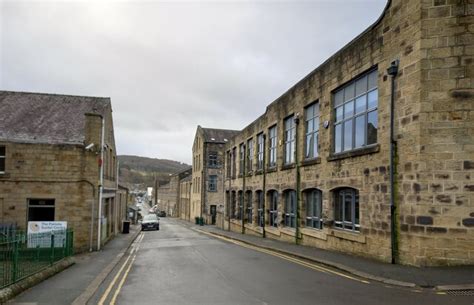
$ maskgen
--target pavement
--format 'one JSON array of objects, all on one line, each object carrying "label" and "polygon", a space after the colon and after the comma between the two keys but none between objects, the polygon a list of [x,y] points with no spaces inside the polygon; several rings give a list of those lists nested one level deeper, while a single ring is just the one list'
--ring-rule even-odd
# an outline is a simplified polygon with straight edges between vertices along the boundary
[{"label": "pavement", "polygon": [[20,294],[6,304],[25,304],[52,305],[73,304],[75,305],[86,304],[87,300],[94,294],[100,284],[120,260],[131,244],[140,232],[141,227],[138,225],[132,225],[129,234],[120,234],[106,244],[101,251],[80,254],[74,256],[75,264],[67,269],[29,289]]},{"label": "pavement", "polygon": [[207,233],[232,239],[251,245],[304,259],[344,271],[360,277],[392,285],[408,287],[434,288],[440,291],[463,290],[472,290],[474,293],[474,266],[432,267],[416,267],[386,263],[361,257],[346,254],[339,252],[330,251],[307,246],[297,245],[276,240],[238,233],[220,229],[215,226],[208,225],[204,226],[198,226],[186,221],[178,220],[183,224],[195,230],[200,230]]}]

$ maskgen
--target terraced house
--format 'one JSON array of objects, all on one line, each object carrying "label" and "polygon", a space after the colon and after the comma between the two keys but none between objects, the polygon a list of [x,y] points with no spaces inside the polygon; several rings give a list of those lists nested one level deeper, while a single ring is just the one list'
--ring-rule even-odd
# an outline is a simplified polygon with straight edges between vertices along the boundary
[{"label": "terraced house", "polygon": [[374,258],[382,261],[421,266],[474,264],[474,11],[472,1],[456,1],[436,0],[410,1],[393,0],[388,2],[380,18],[372,25],[268,106],[264,114],[247,126],[226,144],[226,177],[225,188],[226,216],[225,229]]},{"label": "terraced house", "polygon": [[121,230],[121,221],[125,218],[127,197],[125,190],[118,190],[117,164],[111,102],[109,98],[4,91],[0,92],[0,223],[26,230],[28,221],[66,221],[68,228],[74,229],[74,245],[77,252],[99,248]]}]

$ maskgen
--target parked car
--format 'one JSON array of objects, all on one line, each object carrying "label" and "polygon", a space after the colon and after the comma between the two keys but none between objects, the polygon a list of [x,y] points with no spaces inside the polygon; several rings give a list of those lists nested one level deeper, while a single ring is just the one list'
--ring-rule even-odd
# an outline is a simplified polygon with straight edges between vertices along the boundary
[{"label": "parked car", "polygon": [[166,217],[166,212],[164,211],[159,211],[158,216],[161,217]]},{"label": "parked car", "polygon": [[154,214],[149,214],[144,216],[142,221],[141,226],[142,231],[149,229],[152,229],[159,230],[159,218]]}]

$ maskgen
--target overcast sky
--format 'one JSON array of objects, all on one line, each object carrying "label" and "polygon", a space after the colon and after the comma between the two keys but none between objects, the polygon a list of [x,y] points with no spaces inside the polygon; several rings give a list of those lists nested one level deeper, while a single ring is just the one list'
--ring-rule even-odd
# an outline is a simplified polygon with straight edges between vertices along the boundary
[{"label": "overcast sky", "polygon": [[191,162],[191,149],[196,126],[231,129],[242,129],[265,111],[265,107],[375,21],[383,10],[387,0],[337,0],[291,1],[169,1],[40,1],[0,0],[0,89],[9,90],[111,97],[118,154],[129,154]]}]

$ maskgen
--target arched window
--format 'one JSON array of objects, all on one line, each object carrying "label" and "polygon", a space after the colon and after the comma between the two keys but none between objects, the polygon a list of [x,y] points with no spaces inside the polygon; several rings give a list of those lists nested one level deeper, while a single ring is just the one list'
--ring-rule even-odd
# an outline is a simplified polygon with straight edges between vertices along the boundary
[{"label": "arched window", "polygon": [[275,227],[279,226],[278,225],[277,221],[278,211],[278,192],[274,190],[268,192],[268,196],[270,205],[269,210],[269,225]]},{"label": "arched window", "polygon": [[359,193],[357,190],[350,188],[343,188],[335,190],[335,226],[346,230],[355,231],[360,231],[359,216]]},{"label": "arched window", "polygon": [[311,228],[322,229],[322,191],[315,189],[311,189],[304,192],[304,197],[306,212],[306,226]]},{"label": "arched window", "polygon": [[234,219],[236,218],[236,192],[234,191],[232,191],[231,196],[231,218]]},{"label": "arched window", "polygon": [[246,194],[246,217],[247,223],[251,223],[250,224],[253,222],[253,200],[252,191],[247,191]]},{"label": "arched window", "polygon": [[243,191],[239,191],[238,194],[238,204],[237,219],[242,220],[243,215],[244,197]]},{"label": "arched window", "polygon": [[284,209],[284,225],[288,227],[295,228],[296,226],[296,191],[293,190],[289,190],[284,192],[284,198],[285,202]]},{"label": "arched window", "polygon": [[257,191],[256,193],[258,216],[257,220],[258,224],[258,226],[263,227],[264,225],[264,193],[261,191]]}]

